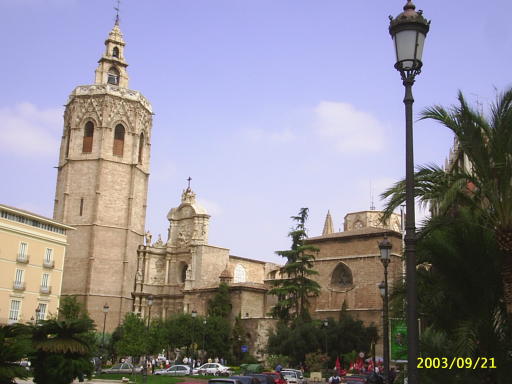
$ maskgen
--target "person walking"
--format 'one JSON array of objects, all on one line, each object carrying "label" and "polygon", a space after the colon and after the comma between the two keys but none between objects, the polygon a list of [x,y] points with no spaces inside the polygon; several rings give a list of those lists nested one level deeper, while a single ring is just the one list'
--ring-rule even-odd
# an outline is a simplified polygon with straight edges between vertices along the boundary
[{"label": "person walking", "polygon": [[340,384],[341,380],[337,371],[336,369],[333,374],[328,380],[329,384]]}]

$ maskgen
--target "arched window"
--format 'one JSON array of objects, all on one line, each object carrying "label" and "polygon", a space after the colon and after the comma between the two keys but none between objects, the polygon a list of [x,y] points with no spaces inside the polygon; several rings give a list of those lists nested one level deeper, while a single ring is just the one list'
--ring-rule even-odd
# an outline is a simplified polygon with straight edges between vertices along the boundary
[{"label": "arched window", "polygon": [[236,265],[234,272],[234,283],[241,283],[246,282],[246,271],[244,267],[242,265],[238,264],[239,265]]},{"label": "arched window", "polygon": [[92,151],[93,140],[94,132],[94,124],[90,121],[88,122],[87,122],[84,128],[83,144],[82,148],[82,152],[85,153],[91,153]]},{"label": "arched window", "polygon": [[125,129],[123,125],[119,124],[115,127],[114,137],[113,152],[114,155],[119,156],[123,156],[124,146]]},{"label": "arched window", "polygon": [[343,263],[339,263],[334,270],[332,274],[331,281],[331,286],[334,288],[345,288],[349,287],[353,285],[353,278],[352,273],[349,267]]},{"label": "arched window", "polygon": [[113,49],[112,56],[118,58],[119,56],[119,49],[118,47],[114,47]]},{"label": "arched window", "polygon": [[138,164],[142,164],[143,154],[144,139],[144,135],[142,132],[140,135],[139,141],[138,158]]},{"label": "arched window", "polygon": [[111,67],[108,72],[108,78],[107,82],[110,84],[117,85],[119,84],[119,70],[116,68],[115,67]]},{"label": "arched window", "polygon": [[187,274],[188,266],[187,264],[182,262],[181,265],[181,269],[179,279],[180,277],[180,282],[183,283],[185,282],[187,278]]}]

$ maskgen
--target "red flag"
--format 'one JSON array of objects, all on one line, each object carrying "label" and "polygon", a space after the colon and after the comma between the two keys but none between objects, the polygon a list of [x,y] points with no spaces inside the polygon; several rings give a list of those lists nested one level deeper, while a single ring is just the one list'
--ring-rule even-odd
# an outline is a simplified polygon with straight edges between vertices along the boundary
[{"label": "red flag", "polygon": [[335,365],[336,370],[338,374],[339,376],[341,372],[341,366],[340,362],[339,357],[337,357]]}]

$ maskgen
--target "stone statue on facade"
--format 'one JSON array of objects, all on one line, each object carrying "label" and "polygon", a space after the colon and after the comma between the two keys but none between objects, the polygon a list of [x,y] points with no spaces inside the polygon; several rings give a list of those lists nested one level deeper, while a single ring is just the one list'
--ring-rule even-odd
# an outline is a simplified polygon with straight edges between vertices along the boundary
[{"label": "stone statue on facade", "polygon": [[152,235],[151,234],[148,229],[148,231],[145,234],[145,245],[150,246],[151,246]]}]

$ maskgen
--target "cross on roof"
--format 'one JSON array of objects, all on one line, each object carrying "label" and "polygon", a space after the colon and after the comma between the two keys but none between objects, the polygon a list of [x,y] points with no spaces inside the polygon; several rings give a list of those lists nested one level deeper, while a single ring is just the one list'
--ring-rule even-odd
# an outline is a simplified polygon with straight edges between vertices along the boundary
[{"label": "cross on roof", "polygon": [[187,180],[188,182],[188,189],[190,189],[190,181],[193,179],[189,176]]},{"label": "cross on roof", "polygon": [[115,23],[118,24],[119,24],[119,18],[120,4],[120,0],[117,0],[117,7],[114,7],[114,10],[116,10],[116,19]]}]

